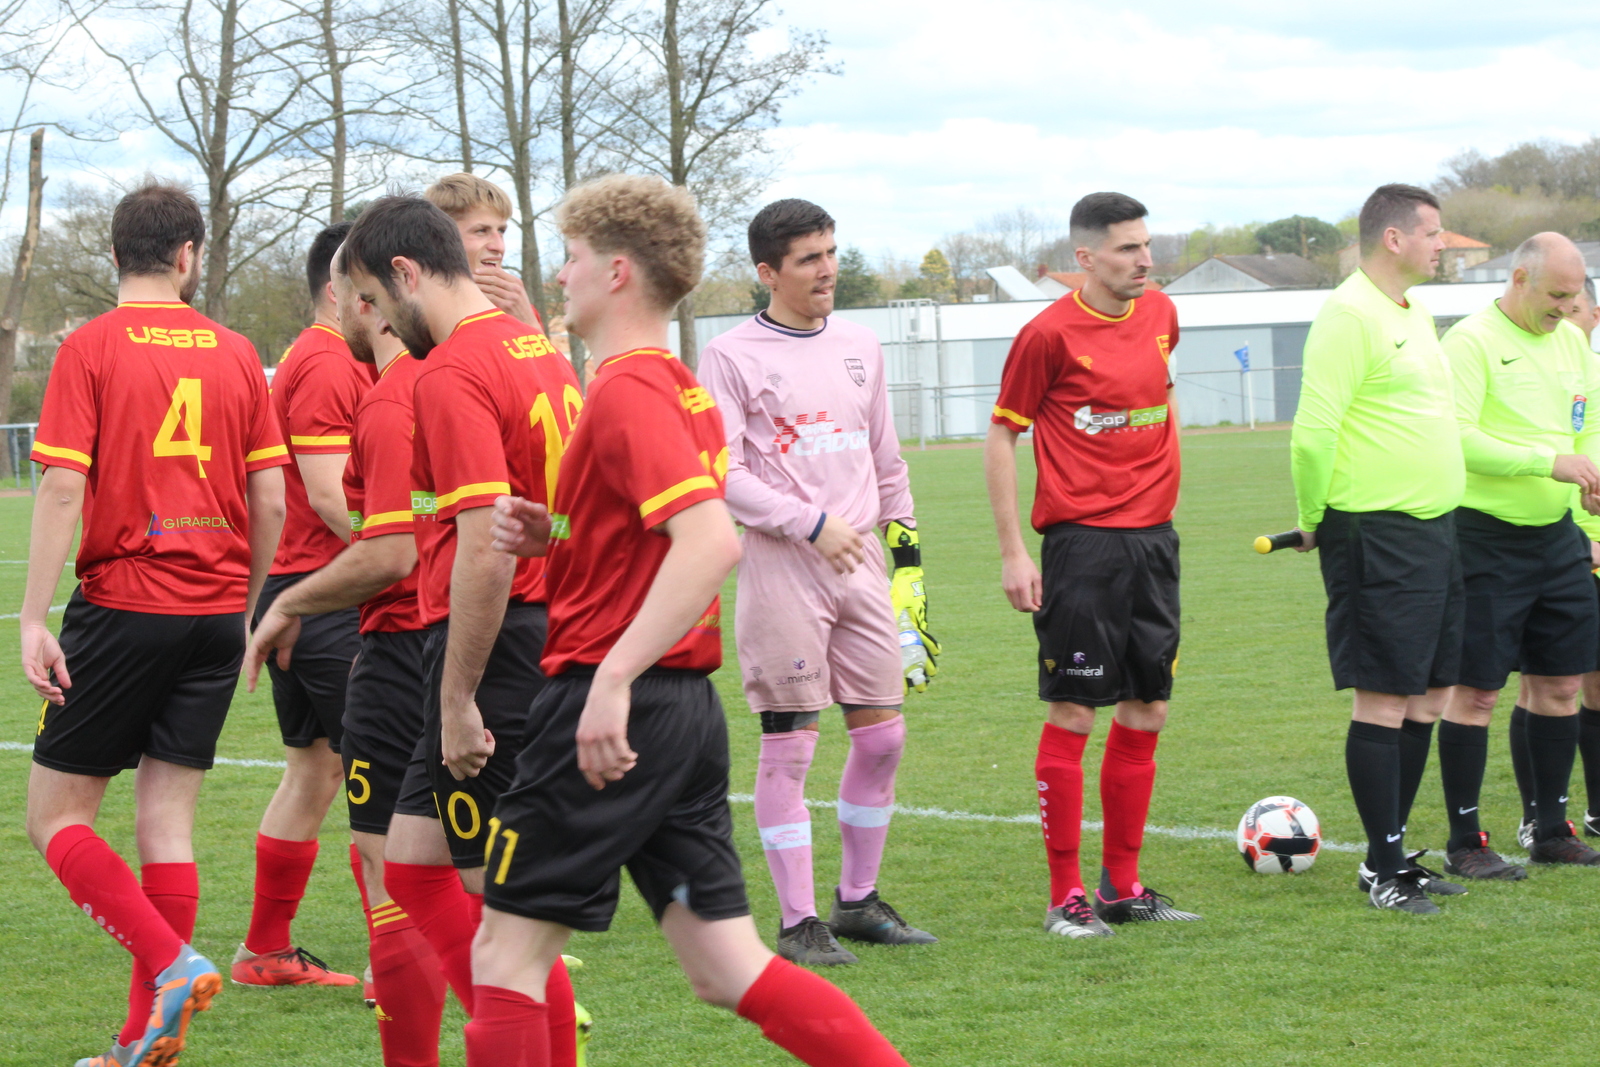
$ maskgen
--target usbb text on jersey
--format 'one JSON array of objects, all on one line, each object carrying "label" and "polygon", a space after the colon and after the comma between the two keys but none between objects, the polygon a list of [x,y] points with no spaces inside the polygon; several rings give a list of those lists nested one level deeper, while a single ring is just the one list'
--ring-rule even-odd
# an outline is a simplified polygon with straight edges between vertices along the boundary
[{"label": "usbb text on jersey", "polygon": [[171,328],[151,326],[142,326],[137,334],[133,327],[129,326],[124,328],[129,339],[136,344],[148,344],[181,348],[217,348],[217,337],[214,331],[207,329],[197,329]]}]

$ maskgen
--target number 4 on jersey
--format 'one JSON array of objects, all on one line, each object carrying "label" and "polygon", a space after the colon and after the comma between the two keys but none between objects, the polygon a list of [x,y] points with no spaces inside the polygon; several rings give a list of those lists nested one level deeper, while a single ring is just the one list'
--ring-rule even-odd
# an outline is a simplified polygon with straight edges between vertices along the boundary
[{"label": "number 4 on jersey", "polygon": [[[169,408],[153,442],[153,454],[157,457],[192,456],[196,459],[200,478],[207,478],[204,463],[212,458],[212,448],[201,443],[202,429],[202,401],[201,378],[180,378],[172,394]],[[174,438],[181,421],[185,439]]]}]

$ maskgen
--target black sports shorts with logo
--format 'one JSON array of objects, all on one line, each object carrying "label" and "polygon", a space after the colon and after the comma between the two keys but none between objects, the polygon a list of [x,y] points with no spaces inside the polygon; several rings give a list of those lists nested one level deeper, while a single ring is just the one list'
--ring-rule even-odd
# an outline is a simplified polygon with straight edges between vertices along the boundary
[{"label": "black sports shorts with logo", "polygon": [[[293,748],[310,747],[318,738],[327,737],[332,751],[340,752],[347,685],[353,661],[360,647],[359,609],[353,608],[301,617],[301,633],[293,649],[289,670],[280,669],[273,654],[267,661],[276,712],[284,745]],[[254,620],[257,624],[279,594],[304,578],[307,574],[269,575],[259,596]]]},{"label": "black sports shorts with logo", "polygon": [[32,758],[42,766],[73,774],[108,777],[138,765],[141,755],[183,766],[209,770],[238,679],[244,651],[244,612],[213,615],[174,615],[134,612],[91,604],[79,589],[74,591],[65,610],[59,640],[71,679],[64,705],[43,704]]},{"label": "black sports shorts with logo", "polygon": [[484,902],[496,910],[588,931],[606,931],[617,906],[623,866],[659,922],[668,904],[677,901],[700,918],[714,921],[750,914],[728,805],[729,753],[725,714],[711,681],[697,672],[650,668],[633,683],[627,740],[639,758],[635,768],[597,792],[578,771],[575,732],[592,683],[593,668],[573,668],[550,680],[530,712],[530,736],[517,761],[515,783],[501,799],[491,825]]},{"label": "black sports shorts with logo", "polygon": [[346,774],[346,796],[351,830],[386,835],[404,777],[423,732],[425,630],[397,632],[375,631],[361,635],[361,648],[349,675],[340,751]]},{"label": "black sports shorts with logo", "polygon": [[443,665],[450,620],[446,619],[427,630],[422,739],[402,784],[396,812],[416,815],[422,781],[427,781],[434,813],[442,821],[455,867],[465,869],[483,867],[489,820],[500,797],[511,786],[517,756],[527,740],[529,706],[547,683],[539,665],[547,629],[546,605],[515,602],[508,603],[503,622],[476,692],[476,702],[484,724],[495,739],[495,752],[477,775],[457,781],[442,763],[440,700]]},{"label": "black sports shorts with logo", "polygon": [[1402,512],[1351,513],[1329,508],[1314,534],[1328,602],[1325,627],[1335,689],[1353,688],[1395,695],[1420,695],[1430,689],[1460,682],[1464,591],[1454,512],[1423,520]]},{"label": "black sports shorts with logo", "polygon": [[1520,526],[1465,506],[1454,513],[1465,591],[1465,620],[1459,683],[1483,690],[1503,688],[1511,671],[1556,677],[1582,675],[1597,668],[1597,646],[1600,642],[1600,611],[1591,574],[1590,542],[1567,513],[1560,521],[1542,526]]},{"label": "black sports shorts with logo", "polygon": [[1179,538],[1171,524],[1125,529],[1062,523],[1045,528],[1042,552],[1042,607],[1033,617],[1039,644],[1039,699],[1102,708],[1126,699],[1149,702],[1169,700],[1180,637],[1179,586]]}]

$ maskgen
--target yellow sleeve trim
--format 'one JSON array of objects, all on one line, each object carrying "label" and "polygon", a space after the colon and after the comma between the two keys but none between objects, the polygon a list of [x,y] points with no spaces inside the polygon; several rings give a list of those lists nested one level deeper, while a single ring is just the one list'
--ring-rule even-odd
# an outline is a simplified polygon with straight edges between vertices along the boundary
[{"label": "yellow sleeve trim", "polygon": [[279,445],[260,449],[247,453],[245,459],[246,464],[280,456],[285,456],[289,453],[287,446]]},{"label": "yellow sleeve trim", "polygon": [[442,509],[448,507],[460,500],[475,496],[487,494],[507,495],[511,492],[509,484],[504,482],[486,482],[469,484],[437,497],[437,508]]},{"label": "yellow sleeve trim", "polygon": [[994,415],[1008,420],[1018,425],[1025,427],[1030,426],[1034,420],[1022,416],[1015,412],[996,405],[993,410]]},{"label": "yellow sleeve trim", "polygon": [[350,436],[299,436],[291,435],[290,440],[291,444],[298,447],[316,447],[341,445],[348,446],[351,440]]},{"label": "yellow sleeve trim", "polygon": [[361,528],[365,531],[374,526],[400,522],[412,522],[414,516],[412,510],[403,510],[374,514],[363,518]]},{"label": "yellow sleeve trim", "polygon": [[86,467],[92,466],[92,457],[75,450],[47,445],[36,440],[32,447],[32,451],[48,456],[72,460],[82,464]]},{"label": "yellow sleeve trim", "polygon": [[647,517],[665,505],[693,491],[704,488],[718,489],[717,483],[709,474],[689,478],[645,501],[639,508],[641,517]]}]

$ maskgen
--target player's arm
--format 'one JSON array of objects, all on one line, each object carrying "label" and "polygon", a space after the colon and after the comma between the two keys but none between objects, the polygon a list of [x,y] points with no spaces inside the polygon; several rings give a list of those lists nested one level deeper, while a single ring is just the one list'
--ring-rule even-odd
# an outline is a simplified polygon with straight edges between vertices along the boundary
[{"label": "player's arm", "polygon": [[576,733],[579,767],[588,783],[597,790],[620,778],[638,762],[626,739],[632,681],[663,657],[701,617],[740,558],[739,540],[722,499],[704,499],[668,517],[661,528],[672,542],[636,616],[598,666]]},{"label": "player's arm", "polygon": [[1354,313],[1340,312],[1314,322],[1304,349],[1301,393],[1291,433],[1291,472],[1296,494],[1298,528],[1306,534],[1300,550],[1307,551],[1315,546],[1314,532],[1325,512],[1343,419],[1367,373],[1366,324]]},{"label": "player's arm", "polygon": [[257,599],[272,563],[280,538],[285,516],[284,479],[281,468],[275,466],[247,472],[247,501],[251,558],[245,619],[253,618]]},{"label": "player's arm", "polygon": [[[22,663],[26,677],[41,697],[55,704],[64,704],[63,689],[72,686],[62,651],[48,624],[48,612],[67,559],[83,506],[86,476],[77,470],[59,466],[47,466],[40,480],[32,514],[26,588],[20,616]],[[50,672],[55,671],[57,681],[51,682]]]},{"label": "player's arm", "polygon": [[1018,506],[1016,448],[1019,432],[1004,424],[996,422],[990,425],[984,448],[984,464],[985,478],[1001,551],[1003,590],[1012,607],[1019,611],[1030,612],[1038,611],[1042,605],[1042,577],[1023,540]]},{"label": "player's arm", "polygon": [[348,545],[352,534],[349,510],[343,490],[343,475],[348,459],[348,453],[321,453],[311,454],[296,452],[295,460],[305,485],[311,506],[332,532]]},{"label": "player's arm", "polygon": [[450,623],[441,680],[441,712],[444,761],[457,779],[477,775],[494,751],[494,738],[483,726],[475,701],[476,691],[502,623],[514,576],[515,560],[493,548],[493,507],[482,506],[459,511],[454,518],[457,544],[450,585]]}]

